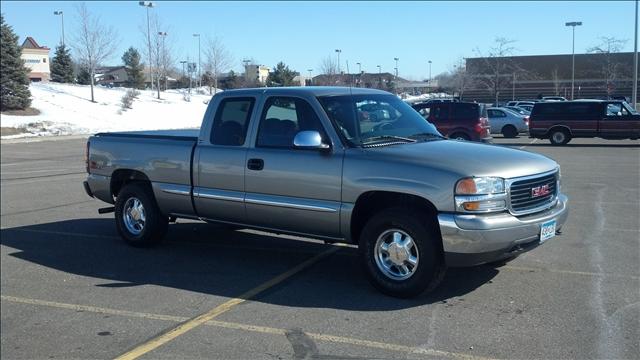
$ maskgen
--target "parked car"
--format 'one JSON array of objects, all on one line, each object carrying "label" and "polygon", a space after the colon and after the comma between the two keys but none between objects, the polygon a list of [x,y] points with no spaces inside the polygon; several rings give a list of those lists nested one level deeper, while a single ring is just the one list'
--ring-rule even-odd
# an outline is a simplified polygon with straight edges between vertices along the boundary
[{"label": "parked car", "polygon": [[545,97],[542,97],[542,100],[545,101],[567,101],[567,99],[563,97],[559,96],[549,96]]},{"label": "parked car", "polygon": [[519,114],[521,115],[528,116],[530,115],[530,111],[527,110],[523,108],[516,106],[504,106],[504,108],[514,111]]},{"label": "parked car", "polygon": [[487,112],[490,124],[491,134],[501,134],[506,138],[516,138],[520,133],[527,134],[529,129],[528,125],[529,117],[515,112],[505,108],[488,108]]},{"label": "parked car", "polygon": [[461,140],[488,142],[492,142],[492,138],[490,132],[490,127],[485,105],[476,103],[466,102],[432,103],[421,103],[413,104],[412,107],[417,111],[429,122],[436,126],[439,132],[449,138]]},{"label": "parked car", "polygon": [[566,145],[572,138],[581,138],[598,137],[606,139],[638,139],[640,135],[640,113],[624,101],[588,100],[581,100],[577,101],[537,103],[534,107],[530,117],[529,128],[530,138],[549,139],[553,145]]},{"label": "parked car", "polygon": [[528,101],[510,101],[504,106],[516,106],[520,107],[523,105],[533,106],[536,102],[537,101],[532,101],[526,100]]},{"label": "parked car", "polygon": [[[556,162],[542,155],[513,149],[444,139],[436,129],[405,103],[390,93],[372,89],[328,87],[296,87],[229,90],[216,94],[209,103],[199,132],[187,130],[103,133],[90,137],[86,146],[86,166],[88,174],[84,187],[88,195],[114,205],[98,211],[102,213],[114,211],[117,231],[125,241],[134,246],[151,246],[162,240],[169,222],[184,218],[219,223],[358,245],[364,270],[375,287],[392,296],[409,297],[435,288],[443,278],[447,266],[469,266],[511,258],[537,247],[556,235],[568,217],[567,197],[560,193],[560,170]],[[395,121],[373,123],[358,114],[367,103],[392,107]]]}]

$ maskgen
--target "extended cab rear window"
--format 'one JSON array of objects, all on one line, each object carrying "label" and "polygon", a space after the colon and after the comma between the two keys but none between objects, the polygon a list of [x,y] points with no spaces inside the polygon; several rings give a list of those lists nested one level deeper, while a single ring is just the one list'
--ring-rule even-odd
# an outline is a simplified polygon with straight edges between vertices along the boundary
[{"label": "extended cab rear window", "polygon": [[232,98],[223,99],[218,107],[212,126],[211,139],[211,143],[215,145],[240,146],[244,144],[251,114],[254,106],[255,99],[250,97]]}]

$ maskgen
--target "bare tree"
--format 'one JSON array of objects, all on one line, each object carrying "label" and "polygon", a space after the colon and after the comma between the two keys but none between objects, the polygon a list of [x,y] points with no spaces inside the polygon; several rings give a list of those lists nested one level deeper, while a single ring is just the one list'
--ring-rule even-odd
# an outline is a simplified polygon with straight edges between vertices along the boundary
[{"label": "bare tree", "polygon": [[90,75],[91,95],[91,101],[95,103],[94,92],[95,71],[97,67],[114,53],[118,43],[117,34],[114,28],[105,26],[101,23],[100,18],[92,15],[88,10],[85,4],[82,3],[77,6],[77,11],[79,19],[78,28],[73,37],[73,41],[72,46],[80,63],[88,69]]},{"label": "bare tree", "polygon": [[213,94],[213,88],[218,89],[218,80],[221,74],[229,69],[233,61],[231,54],[226,48],[221,40],[217,37],[209,38],[208,36],[204,51],[206,56],[205,71],[209,73],[213,81],[208,81],[210,95]]},{"label": "bare tree", "polygon": [[618,39],[613,37],[602,36],[604,37],[600,37],[600,43],[586,50],[590,53],[601,54],[600,67],[601,65],[601,75],[604,81],[604,87],[606,90],[608,96],[610,96],[616,81],[620,78],[622,73],[624,73],[624,64],[616,60],[613,54],[621,52],[627,40]]},{"label": "bare tree", "polygon": [[497,37],[495,40],[495,45],[489,49],[488,54],[484,55],[477,47],[475,51],[478,55],[480,57],[485,59],[485,66],[489,71],[490,75],[478,77],[478,81],[492,91],[495,99],[495,102],[498,103],[499,92],[503,84],[507,81],[506,76],[510,78],[513,71],[514,64],[504,57],[511,56],[516,49],[512,44],[516,41],[502,37]]},{"label": "bare tree", "polygon": [[325,81],[320,85],[336,85],[338,80],[338,64],[336,60],[331,56],[327,56],[321,60],[319,67],[320,74],[324,75]]}]

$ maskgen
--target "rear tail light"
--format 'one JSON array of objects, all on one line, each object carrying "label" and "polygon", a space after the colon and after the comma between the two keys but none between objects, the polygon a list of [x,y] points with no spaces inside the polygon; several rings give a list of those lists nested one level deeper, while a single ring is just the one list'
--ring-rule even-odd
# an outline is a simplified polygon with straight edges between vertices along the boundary
[{"label": "rear tail light", "polygon": [[86,172],[88,173],[90,172],[89,161],[90,141],[87,141],[85,149],[85,162]]},{"label": "rear tail light", "polygon": [[488,125],[488,119],[485,117],[480,117],[474,128],[475,131],[479,134],[483,134],[483,133]]},{"label": "rear tail light", "polygon": [[524,123],[528,126],[529,124],[529,117],[527,116],[523,118]]}]

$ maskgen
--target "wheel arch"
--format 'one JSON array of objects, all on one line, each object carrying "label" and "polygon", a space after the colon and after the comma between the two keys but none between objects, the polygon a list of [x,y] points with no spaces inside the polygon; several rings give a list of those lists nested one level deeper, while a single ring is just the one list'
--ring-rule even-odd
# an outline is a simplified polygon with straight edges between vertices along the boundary
[{"label": "wheel arch", "polygon": [[129,183],[134,182],[142,183],[150,187],[151,187],[151,182],[147,175],[142,172],[138,170],[128,169],[118,169],[112,173],[110,184],[110,191],[112,196],[116,197],[122,188]]},{"label": "wheel arch", "polygon": [[350,223],[350,234],[352,243],[359,243],[362,230],[366,223],[375,213],[387,208],[399,207],[416,210],[428,214],[427,222],[437,235],[438,239],[438,245],[441,251],[443,250],[439,224],[437,219],[438,211],[434,204],[426,198],[416,195],[390,191],[379,191],[375,190],[362,193],[357,199],[351,214]]},{"label": "wheel arch", "polygon": [[567,132],[569,136],[573,137],[572,131],[571,130],[568,126],[564,125],[554,125],[550,127],[549,128],[545,134],[546,137],[550,137],[553,131],[559,129],[561,129]]}]

